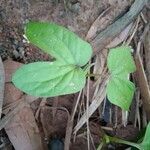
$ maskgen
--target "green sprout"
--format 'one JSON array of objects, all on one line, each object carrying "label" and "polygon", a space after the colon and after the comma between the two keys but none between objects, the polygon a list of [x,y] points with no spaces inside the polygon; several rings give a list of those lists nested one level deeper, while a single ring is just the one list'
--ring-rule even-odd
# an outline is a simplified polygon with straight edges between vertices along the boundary
[{"label": "green sprout", "polygon": [[129,110],[129,108],[131,104],[135,89],[135,87],[133,83],[127,78],[129,78],[129,74],[135,71],[136,69],[134,61],[131,55],[131,48],[126,46],[122,46],[110,50],[109,55],[108,53],[107,63],[110,74],[110,78],[106,88],[107,92],[107,95],[110,102],[120,107],[125,110]]},{"label": "green sprout", "polygon": [[105,144],[107,144],[111,142],[122,144],[128,145],[135,148],[139,150],[150,150],[150,124],[149,122],[146,129],[145,136],[143,138],[142,142],[138,143],[136,143],[124,140],[114,137],[109,136],[105,134],[103,137],[102,141],[98,148],[97,149],[97,150],[101,150]]},{"label": "green sprout", "polygon": [[[63,27],[52,23],[30,22],[26,26],[25,31],[25,35],[30,42],[42,50],[50,55],[56,59],[52,62],[37,62],[24,65],[15,72],[12,78],[12,81],[17,88],[28,94],[33,96],[44,97],[52,97],[62,95],[70,94],[78,92],[83,89],[86,83],[87,71],[89,69],[88,62],[92,55],[92,49],[90,44],[80,38],[74,33]],[[110,77],[106,89],[107,95],[110,102],[120,107],[125,110],[129,110],[131,104],[135,89],[135,85],[129,80],[130,73],[133,73],[136,69],[131,53],[131,48],[127,46],[122,46],[115,48],[111,49],[108,55],[107,64],[109,71]],[[123,140],[107,136],[104,136],[104,141],[110,142],[109,141],[122,143],[135,146],[141,150],[148,150],[149,144],[148,140],[150,133],[150,125],[148,125],[145,136],[144,141],[140,144],[131,144],[131,142],[123,142]]]},{"label": "green sprout", "polygon": [[[30,95],[42,97],[51,97],[55,96],[68,94],[75,93],[81,90],[85,85],[86,81],[87,69],[84,68],[89,68],[87,64],[92,55],[92,50],[91,45],[77,36],[77,35],[63,27],[52,23],[30,22],[25,26],[25,35],[30,42],[55,58],[55,61],[51,62],[38,62],[32,63],[25,65],[16,71],[16,72],[13,76],[12,80],[16,87],[17,87],[26,93]],[[107,86],[107,94],[110,101],[123,109],[128,109],[132,100],[133,95],[134,91],[134,86],[127,78],[129,73],[135,71],[135,67],[133,59],[130,52],[130,47],[122,46],[111,50],[108,56],[108,66],[111,76],[109,82]]]}]

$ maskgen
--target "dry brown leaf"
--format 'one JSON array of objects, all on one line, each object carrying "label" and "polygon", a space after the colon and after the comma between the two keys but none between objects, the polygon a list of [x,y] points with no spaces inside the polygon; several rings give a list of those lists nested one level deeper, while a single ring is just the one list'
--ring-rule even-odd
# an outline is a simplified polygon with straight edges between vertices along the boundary
[{"label": "dry brown leaf", "polygon": [[[100,105],[101,103],[104,99],[106,95],[106,91],[103,89],[100,90],[96,93],[98,93],[97,97],[93,100],[89,107],[88,112],[88,117],[92,117],[91,116],[96,110]],[[74,133],[75,133],[86,123],[87,119],[87,113],[86,111],[80,119],[76,126],[74,128]]]},{"label": "dry brown leaf", "polygon": [[19,112],[25,105],[25,103],[21,101],[19,101],[19,102],[13,105],[11,105],[7,108],[3,110],[3,114],[7,114],[7,115],[3,117],[0,121],[0,130],[4,128],[6,125],[7,124],[8,124],[10,120],[14,117],[17,112],[18,114],[18,110]]},{"label": "dry brown leaf", "polygon": [[[146,73],[148,74],[146,74],[148,79],[149,85],[150,88],[150,31],[146,34],[144,42],[145,55],[145,57],[146,65],[145,63],[146,69]],[[150,30],[150,27],[149,28]]]},{"label": "dry brown leaf", "polygon": [[9,83],[5,83],[5,93],[4,102],[4,106],[8,106],[6,105],[13,103],[17,101],[23,96],[23,92],[20,91],[20,90],[15,87],[14,86],[13,84]]},{"label": "dry brown leaf", "polygon": [[126,13],[116,21],[112,24],[108,26],[102,31],[98,33],[98,34],[91,42],[93,49],[93,56],[95,55],[107,46],[120,32],[124,29],[136,18],[143,8],[148,2],[150,0],[137,0],[139,1],[134,1],[134,2],[127,13]]},{"label": "dry brown leaf", "polygon": [[[108,17],[106,16],[105,16],[106,14],[106,13],[110,14],[107,12],[109,12],[111,8],[110,7],[108,8],[101,13],[98,17],[93,23],[90,28],[86,36],[86,40],[90,41],[92,39],[95,37],[98,30],[98,29],[101,30],[98,28],[104,29],[100,26],[102,25],[102,20],[103,22],[104,20],[103,18],[105,17],[106,19]],[[108,21],[107,19],[104,21]],[[103,23],[104,24],[106,24],[104,22]]]},{"label": "dry brown leaf", "polygon": [[[6,74],[6,80],[5,95],[4,100],[5,98],[5,106],[9,111],[10,112],[6,111],[7,112],[2,125],[4,126],[5,124],[5,129],[8,136],[15,149],[16,150],[42,150],[43,148],[41,140],[40,133],[33,114],[32,110],[27,102],[27,97],[23,95],[23,94],[20,90],[16,89],[12,83],[11,82],[12,73],[14,73],[18,67],[19,68],[21,65],[22,64],[9,60],[4,63]],[[18,105],[14,105],[15,104],[17,103],[17,100],[19,104]],[[14,107],[13,110],[11,110],[13,105],[13,107]]]},{"label": "dry brown leaf", "polygon": [[2,111],[2,107],[4,99],[4,88],[5,80],[5,76],[3,64],[1,57],[0,58],[0,119],[1,117]]},{"label": "dry brown leaf", "polygon": [[18,69],[22,64],[19,63],[11,60],[7,60],[4,62],[5,76],[5,94],[4,101],[4,105],[7,105],[13,103],[21,98],[23,94],[23,92],[22,92],[18,89],[12,84],[11,83],[12,74],[17,70],[15,69]]},{"label": "dry brown leaf", "polygon": [[133,24],[134,23],[132,23],[128,25],[118,36],[114,38],[112,42],[111,42],[105,47],[110,48],[111,48],[115,47],[124,41],[127,37]]},{"label": "dry brown leaf", "polygon": [[107,57],[108,50],[107,49],[103,49],[101,52],[96,55],[94,68],[93,69],[93,74],[97,74],[99,75],[94,78],[96,79],[100,78],[98,77],[101,76],[103,72],[105,69],[105,68]]},{"label": "dry brown leaf", "polygon": [[41,139],[38,127],[35,121],[35,119],[32,111],[30,107],[29,106],[25,106],[9,121],[10,122],[6,124],[5,129],[6,132],[9,138],[15,149],[16,150],[40,150],[44,149],[42,147]]},{"label": "dry brown leaf", "polygon": [[11,60],[7,60],[4,62],[5,74],[5,82],[8,83],[6,82],[11,82],[12,75],[15,71],[17,69],[22,66],[22,64]]},{"label": "dry brown leaf", "polygon": [[38,99],[40,97],[29,96],[31,95],[25,95],[25,100],[27,103],[31,103]]},{"label": "dry brown leaf", "polygon": [[150,90],[148,84],[146,75],[144,69],[143,64],[141,58],[141,57],[138,52],[135,57],[136,69],[137,69],[135,74],[136,80],[140,90],[143,102],[143,105],[147,115],[147,116],[150,121]]},{"label": "dry brown leaf", "polygon": [[90,41],[94,38],[96,37],[97,32],[101,32],[103,30],[109,25],[113,23],[116,18],[117,17],[123,12],[125,11],[128,6],[130,6],[131,2],[127,1],[125,1],[125,3],[124,1],[122,5],[116,4],[117,5],[113,5],[116,3],[111,3],[111,6],[109,7],[101,13],[93,23],[90,28],[87,34],[86,38],[89,42]]}]

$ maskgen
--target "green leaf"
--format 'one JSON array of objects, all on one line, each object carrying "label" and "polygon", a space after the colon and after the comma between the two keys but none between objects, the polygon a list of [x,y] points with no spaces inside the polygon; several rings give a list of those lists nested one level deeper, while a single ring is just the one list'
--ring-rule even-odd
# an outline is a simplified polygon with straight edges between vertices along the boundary
[{"label": "green leaf", "polygon": [[26,26],[25,30],[25,34],[29,41],[35,45],[40,48],[44,51],[51,55],[64,64],[73,64],[79,66],[84,66],[89,60],[92,54],[92,49],[89,43],[88,43],[84,41],[75,34],[72,32],[61,26],[57,25],[53,23],[47,23],[33,22],[29,22]]},{"label": "green leaf", "polygon": [[107,89],[107,94],[108,98],[110,101],[112,103],[120,107],[125,110],[128,110],[130,105],[131,104],[134,93],[135,87],[133,83],[127,80],[116,77],[114,77],[108,82],[107,86],[106,91]]},{"label": "green leaf", "polygon": [[108,55],[107,63],[110,74],[110,79],[107,85],[106,89],[108,98],[110,102],[120,107],[125,110],[128,110],[132,101],[133,95],[134,95],[135,87],[133,83],[128,80],[128,74],[134,72],[136,68],[135,65],[134,61],[131,55],[131,48],[130,48],[126,46],[122,46],[120,47],[119,47],[111,49]]},{"label": "green leaf", "polygon": [[132,56],[131,55],[131,48],[126,46],[121,46],[116,48],[110,49],[110,51],[108,57],[107,63],[109,70],[113,76],[114,75],[126,74],[134,72],[136,69],[134,61]]},{"label": "green leaf", "polygon": [[147,127],[144,138],[141,144],[140,143],[141,149],[142,150],[150,150],[150,121],[147,126]]},{"label": "green leaf", "polygon": [[13,76],[12,80],[16,87],[17,87],[26,93],[33,96],[46,97],[51,97],[55,96],[68,94],[75,93],[79,91],[84,87],[85,83],[85,78],[86,80],[85,74],[81,68],[71,65],[64,65],[61,63],[56,61],[54,62],[38,62],[25,65],[17,70]]}]

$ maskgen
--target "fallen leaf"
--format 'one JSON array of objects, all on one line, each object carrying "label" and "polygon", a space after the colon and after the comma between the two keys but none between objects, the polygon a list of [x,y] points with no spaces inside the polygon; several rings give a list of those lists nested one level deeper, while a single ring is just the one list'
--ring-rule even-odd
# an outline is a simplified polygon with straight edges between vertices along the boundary
[{"label": "fallen leaf", "polygon": [[132,22],[139,14],[145,5],[147,4],[148,0],[137,0],[139,1],[134,1],[134,2],[127,13],[126,13],[121,17],[117,17],[120,19],[115,19],[115,22],[112,24],[108,26],[103,31],[99,32],[97,36],[91,41],[91,44],[93,48],[93,56],[95,55],[107,46],[116,36]]},{"label": "fallen leaf", "polygon": [[[110,7],[108,8],[101,13],[93,23],[88,31],[87,36],[86,34],[86,39],[90,41],[90,40],[94,38],[95,35],[96,37],[96,34],[99,29],[99,28],[104,29],[99,25],[102,25],[102,22],[103,20],[104,22],[104,17],[107,18],[106,13],[109,14],[111,8]],[[107,22],[109,20],[106,19],[105,21]],[[103,23],[104,24],[106,23],[103,22]]]},{"label": "fallen leaf", "polygon": [[[100,105],[106,96],[106,90],[103,90],[103,88],[101,89],[96,93],[98,93],[96,97],[96,99],[95,97],[89,107],[88,111],[88,115],[90,116],[88,116],[90,119],[91,116],[96,110]],[[86,123],[87,119],[87,112],[85,112],[80,119],[77,124],[74,128],[74,134]],[[105,86],[106,83],[105,82],[103,86]]]},{"label": "fallen leaf", "polygon": [[150,91],[146,75],[144,69],[143,63],[142,62],[141,57],[138,52],[135,57],[135,62],[137,70],[136,69],[135,77],[139,88],[141,93],[143,104],[144,108],[146,112],[146,114],[149,120],[150,120]]},{"label": "fallen leaf", "polygon": [[19,100],[23,95],[23,92],[22,92],[18,89],[14,87],[14,85],[10,83],[5,83],[5,93],[4,102],[4,106],[5,106]]},{"label": "fallen leaf", "polygon": [[[145,62],[146,71],[147,75],[146,73],[148,79],[149,85],[150,87],[150,31],[146,34],[144,42],[145,58],[146,64]],[[150,29],[150,27],[148,28]]]},{"label": "fallen leaf", "polygon": [[22,64],[11,60],[7,60],[4,62],[5,74],[5,82],[8,83],[6,82],[11,82],[12,76],[12,75],[16,70],[22,66]]},{"label": "fallen leaf", "polygon": [[43,148],[39,130],[37,125],[35,119],[32,109],[30,107],[30,103],[29,105],[28,101],[32,102],[33,98],[28,100],[28,97],[22,94],[24,93],[17,89],[16,88],[11,82],[11,79],[12,75],[22,64],[10,60],[6,60],[4,64],[6,75],[6,83],[4,101],[5,101],[5,105],[6,111],[4,108],[5,116],[1,121],[0,123],[0,127],[4,127],[7,134],[9,138],[15,149],[16,150],[42,150]]},{"label": "fallen leaf", "polygon": [[100,14],[93,23],[90,28],[86,36],[86,39],[89,41],[93,40],[96,37],[97,33],[101,32],[102,31],[106,28],[107,28],[108,25],[112,24],[117,17],[122,14],[122,12],[128,8],[129,5],[130,7],[131,2],[127,1],[123,2],[122,3],[124,4],[118,5],[119,4],[114,5],[114,3],[111,3],[110,7],[109,7]]},{"label": "fallen leaf", "polygon": [[40,150],[44,149],[42,147],[41,139],[38,127],[35,121],[35,119],[32,111],[30,107],[29,106],[25,106],[9,121],[10,122],[6,124],[5,129],[6,132],[9,138],[15,149],[16,150]]},{"label": "fallen leaf", "polygon": [[121,33],[110,42],[107,46],[107,48],[111,48],[115,47],[124,41],[127,37],[131,28],[133,23],[132,23],[128,25]]}]

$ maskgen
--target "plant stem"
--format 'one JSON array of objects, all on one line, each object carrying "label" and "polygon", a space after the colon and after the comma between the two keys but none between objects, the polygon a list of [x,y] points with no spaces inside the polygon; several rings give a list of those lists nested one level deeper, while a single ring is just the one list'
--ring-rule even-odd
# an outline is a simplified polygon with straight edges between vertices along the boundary
[{"label": "plant stem", "polygon": [[101,150],[104,144],[103,141],[102,141],[98,147],[97,150]]},{"label": "plant stem", "polygon": [[112,137],[108,136],[111,143],[112,142],[123,144],[129,145],[137,148],[140,150],[141,148],[139,144],[127,141],[114,137]]}]

